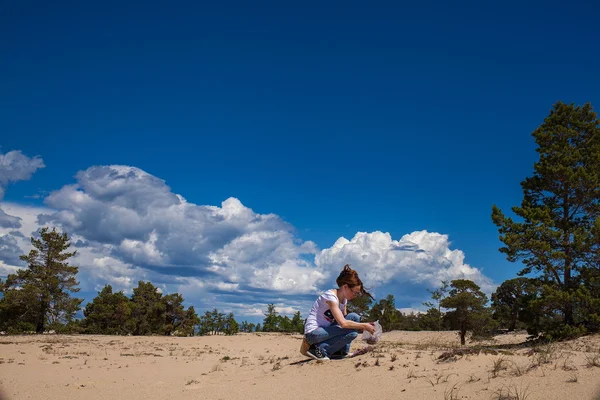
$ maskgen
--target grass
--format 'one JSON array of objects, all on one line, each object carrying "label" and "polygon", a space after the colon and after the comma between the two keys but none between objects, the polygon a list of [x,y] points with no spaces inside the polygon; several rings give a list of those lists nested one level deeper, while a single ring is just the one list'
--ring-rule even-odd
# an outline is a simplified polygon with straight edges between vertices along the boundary
[{"label": "grass", "polygon": [[530,394],[529,390],[529,386],[524,386],[518,387],[514,384],[510,384],[510,385],[502,387],[495,392],[493,399],[496,400],[526,400],[529,398]]},{"label": "grass", "polygon": [[444,393],[444,400],[458,400],[459,398],[458,391],[459,393],[459,388],[457,387],[458,383],[457,383],[450,387],[449,385],[445,390]]},{"label": "grass", "polygon": [[517,363],[513,361],[512,363],[511,361],[512,366],[512,370],[511,371],[513,375],[519,377],[523,375],[527,372],[528,369],[520,364]]},{"label": "grass", "polygon": [[506,357],[502,356],[497,359],[493,361],[492,368],[490,369],[491,375],[492,373],[492,378],[496,378],[499,375],[500,371],[508,369],[506,365],[507,363]]},{"label": "grass", "polygon": [[598,353],[586,353],[585,352],[584,357],[586,361],[586,365],[588,368],[595,367],[600,367],[600,352]]},{"label": "grass", "polygon": [[572,371],[571,374],[570,378],[569,379],[568,378],[566,382],[570,383],[574,383],[578,382],[578,376],[576,372]]}]

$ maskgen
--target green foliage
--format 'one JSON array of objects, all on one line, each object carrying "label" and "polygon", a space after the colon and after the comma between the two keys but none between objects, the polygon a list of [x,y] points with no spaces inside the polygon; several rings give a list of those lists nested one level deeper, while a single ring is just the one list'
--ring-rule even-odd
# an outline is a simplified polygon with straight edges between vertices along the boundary
[{"label": "green foliage", "polygon": [[80,309],[81,299],[71,297],[71,293],[75,293],[79,291],[75,277],[78,271],[78,267],[69,265],[67,260],[74,256],[77,252],[67,252],[70,244],[67,234],[58,232],[54,229],[43,228],[39,230],[40,238],[31,237],[31,243],[34,248],[26,255],[20,256],[21,260],[27,262],[27,268],[19,270],[14,274],[10,274],[0,288],[3,296],[0,300],[0,329],[15,332],[34,329],[38,334],[47,330],[51,327],[57,328],[73,321],[75,313]]},{"label": "green foliage", "polygon": [[[438,331],[442,329],[442,321],[441,302],[444,297],[448,291],[449,282],[442,280],[440,288],[433,290],[427,290],[431,295],[431,297],[434,302],[424,302],[423,304],[431,309],[434,307],[437,307],[437,314],[438,318],[437,322],[437,326],[430,330],[438,330]],[[431,318],[434,313],[428,311],[428,318]],[[429,320],[425,322],[429,325]]]},{"label": "green foliage", "polygon": [[[596,316],[581,316],[576,314],[594,311],[589,306],[581,307],[580,303],[594,304],[599,297],[597,277],[600,259],[600,123],[590,104],[582,106],[568,105],[558,102],[544,122],[533,134],[538,147],[539,159],[534,165],[534,174],[522,181],[523,195],[521,206],[512,208],[519,221],[506,217],[498,207],[494,206],[492,212],[492,220],[498,227],[501,241],[506,245],[499,250],[506,254],[509,261],[522,261],[525,267],[520,271],[520,275],[535,273],[545,286],[541,297],[535,300],[534,310],[542,313],[530,327],[531,331],[551,337],[563,337],[587,330],[586,325],[597,331]],[[592,285],[588,294],[577,291],[584,285]],[[571,328],[561,327],[568,324]]]},{"label": "green foliage", "polygon": [[490,339],[495,333],[499,325],[497,321],[493,318],[493,314],[492,309],[488,307],[485,307],[479,311],[481,312],[477,312],[472,315],[471,326],[472,335],[471,340],[479,340]]},{"label": "green foliage", "polygon": [[131,298],[132,312],[132,318],[135,322],[134,335],[164,334],[163,328],[166,318],[166,305],[162,300],[162,293],[150,282],[138,281],[138,287],[133,289],[133,294]]},{"label": "green foliage", "polygon": [[233,335],[238,333],[239,331],[239,325],[235,319],[234,318],[234,314],[230,312],[224,320],[223,319],[224,323],[223,332],[227,335]]},{"label": "green foliage", "polygon": [[304,332],[304,320],[302,319],[300,311],[296,311],[298,312],[295,312],[291,321],[291,332],[299,333],[303,334]]},{"label": "green foliage", "polygon": [[516,329],[518,321],[524,324],[531,322],[533,317],[530,311],[530,302],[538,297],[539,289],[539,284],[537,280],[523,277],[519,277],[505,281],[501,284],[491,296],[492,302],[492,309],[494,314],[494,318],[503,326],[507,327],[510,332]]},{"label": "green foliage", "polygon": [[129,299],[121,292],[113,293],[112,285],[106,285],[91,302],[87,304],[84,310],[84,314],[85,318],[82,324],[84,332],[94,334],[114,334],[121,335],[131,333],[135,330],[135,324],[132,318],[132,306]]},{"label": "green foliage", "polygon": [[426,313],[420,316],[419,327],[420,329],[425,330],[437,331],[442,330],[442,325],[443,313],[437,308],[429,308]]},{"label": "green foliage", "polygon": [[[198,335],[210,335],[221,334],[232,335],[237,334],[240,330],[240,326],[234,317],[233,313],[226,314],[219,312],[216,308],[211,311],[206,311],[204,315],[199,318],[198,331]],[[248,330],[248,324],[244,327]],[[246,325],[247,322],[243,321]]]},{"label": "green foliage", "polygon": [[385,299],[382,299],[372,307],[369,313],[369,320],[374,321],[378,320],[382,327],[383,331],[388,331],[400,329],[402,324],[403,315],[395,306],[395,299],[393,295],[389,294]]},{"label": "green foliage", "polygon": [[127,298],[122,292],[113,293],[111,285],[106,285],[91,302],[87,304],[84,313],[85,318],[81,324],[81,329],[86,333],[102,334],[165,335],[188,336],[193,335],[196,326],[200,321],[192,305],[186,310],[183,305],[184,299],[180,294],[174,293],[163,296],[152,283],[140,281],[137,288],[134,288],[131,299]]},{"label": "green foliage", "polygon": [[481,315],[485,312],[485,306],[488,300],[486,296],[475,283],[469,280],[460,279],[458,280],[453,280],[450,285],[449,295],[445,298],[441,300],[441,307],[454,310],[447,314],[450,320],[454,322],[458,327],[462,346],[465,344],[465,338],[467,331],[475,329],[482,330],[481,321],[486,319]]},{"label": "green foliage", "polygon": [[274,304],[270,303],[272,304],[268,304],[266,314],[265,312],[265,317],[263,321],[262,331],[267,332],[275,332],[279,331],[279,315],[275,308]]},{"label": "green foliage", "polygon": [[240,332],[251,332],[255,331],[256,327],[257,326],[253,323],[249,323],[249,322],[244,320],[240,325],[240,329],[239,327]]},{"label": "green foliage", "polygon": [[183,305],[184,297],[178,293],[173,293],[162,297],[162,300],[165,306],[165,324],[163,328],[163,334],[166,335],[189,336],[193,335],[195,326],[200,322],[193,306],[191,306],[186,310]]},{"label": "green foliage", "polygon": [[361,317],[361,321],[368,319],[369,315],[370,308],[373,302],[370,296],[364,295],[353,298],[347,305],[347,313],[355,313]]}]

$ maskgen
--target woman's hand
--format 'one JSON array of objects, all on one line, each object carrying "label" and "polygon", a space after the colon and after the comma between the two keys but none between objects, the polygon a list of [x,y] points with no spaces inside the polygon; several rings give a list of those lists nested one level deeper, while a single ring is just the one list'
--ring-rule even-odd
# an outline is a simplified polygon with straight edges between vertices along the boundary
[{"label": "woman's hand", "polygon": [[372,334],[376,333],[375,332],[375,326],[371,323],[363,323],[364,329],[365,330]]}]

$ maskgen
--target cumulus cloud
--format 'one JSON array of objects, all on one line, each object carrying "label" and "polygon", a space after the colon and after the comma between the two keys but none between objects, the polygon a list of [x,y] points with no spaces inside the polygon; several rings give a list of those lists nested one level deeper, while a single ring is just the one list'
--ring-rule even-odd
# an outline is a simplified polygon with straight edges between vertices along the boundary
[{"label": "cumulus cloud", "polygon": [[0,236],[0,260],[9,265],[24,265],[23,261],[19,257],[23,254],[18,244],[17,240],[18,239],[11,235],[8,234]]},{"label": "cumulus cloud", "polygon": [[0,200],[2,200],[4,196],[6,186],[10,183],[22,180],[29,180],[36,170],[45,167],[43,160],[39,157],[35,157],[31,158],[23,155],[21,151],[15,150],[17,151],[11,151],[5,154],[0,154]]},{"label": "cumulus cloud", "polygon": [[16,216],[18,224],[0,224],[0,276],[5,276],[16,271],[19,268],[23,267],[25,263],[19,259],[19,256],[27,253],[31,247],[30,236],[39,228],[36,221],[38,214],[45,209],[37,207],[22,206],[12,203],[0,203],[3,209],[7,211],[7,215]]},{"label": "cumulus cloud", "polygon": [[393,240],[390,234],[377,231],[371,233],[359,232],[350,240],[342,237],[338,239],[332,247],[321,251],[315,258],[316,264],[324,270],[331,277],[340,270],[340,266],[351,264],[360,274],[367,286],[378,286],[391,282],[425,284],[432,287],[438,286],[441,280],[464,279],[470,279],[480,285],[484,291],[490,292],[494,286],[493,282],[478,269],[470,266],[464,262],[465,256],[461,250],[451,250],[448,235],[433,232],[419,231],[404,235],[400,240]]},{"label": "cumulus cloud", "polygon": [[21,218],[7,214],[4,210],[0,208],[0,227],[3,228],[20,228],[21,226]]},{"label": "cumulus cloud", "polygon": [[96,166],[76,174],[77,183],[65,186],[49,195],[44,202],[55,211],[39,215],[38,223],[62,226],[67,232],[82,237],[82,243],[100,244],[109,247],[111,257],[126,264],[160,269],[167,275],[172,267],[174,273],[185,266],[187,272],[196,271],[199,276],[218,276],[222,286],[230,289],[246,287],[295,292],[317,291],[317,282],[324,276],[303,258],[303,254],[315,254],[317,250],[313,242],[299,242],[293,227],[274,214],[258,214],[235,198],[226,199],[220,207],[188,203],[185,198],[172,192],[165,182],[137,168],[122,166]]},{"label": "cumulus cloud", "polygon": [[[83,292],[99,291],[106,283],[129,294],[140,280],[151,281],[165,293],[177,291],[199,310],[217,308],[223,312],[234,312],[236,316],[261,316],[271,302],[281,314],[291,315],[296,311],[307,312],[319,291],[332,287],[342,266],[348,263],[358,270],[366,285],[372,288],[414,286],[437,287],[440,281],[459,278],[471,279],[488,291],[494,285],[480,270],[465,263],[465,256],[461,250],[453,249],[447,235],[424,231],[412,232],[395,241],[388,232],[358,232],[352,239],[340,238],[330,247],[320,250],[314,242],[301,240],[292,226],[274,214],[259,214],[235,198],[226,199],[219,206],[194,204],[172,191],[166,182],[135,167],[121,166],[95,166],[77,173],[75,182],[50,193],[45,199],[46,207],[33,208],[2,202],[2,207],[14,218],[11,223],[0,224],[0,234],[8,235],[0,259],[7,266],[3,270],[15,267],[15,254],[22,254],[30,248],[29,238],[42,225],[56,226],[68,232],[78,255],[71,262],[81,268],[78,277]],[[423,299],[428,296],[423,288]]]}]

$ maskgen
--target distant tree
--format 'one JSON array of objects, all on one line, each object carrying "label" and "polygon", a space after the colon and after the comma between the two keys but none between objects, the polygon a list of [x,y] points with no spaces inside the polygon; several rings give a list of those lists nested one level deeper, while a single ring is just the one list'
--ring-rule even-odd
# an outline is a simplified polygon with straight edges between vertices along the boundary
[{"label": "distant tree", "polygon": [[400,330],[415,331],[422,330],[420,318],[421,319],[423,314],[412,312],[409,313],[400,313],[401,317],[398,327],[396,329]]},{"label": "distant tree", "polygon": [[200,320],[198,326],[198,335],[205,335],[218,334],[222,332],[226,333],[225,331],[227,327],[227,318],[224,313],[219,312],[215,307],[212,311],[206,311],[204,315],[200,317]]},{"label": "distant tree", "polygon": [[262,330],[265,332],[277,332],[279,329],[278,323],[279,321],[279,315],[273,303],[269,304],[266,312],[264,317]]},{"label": "distant tree", "polygon": [[132,310],[132,315],[135,325],[134,335],[164,334],[164,328],[166,317],[166,306],[162,299],[162,293],[150,282],[138,281],[138,287],[133,289],[133,294],[131,298]]},{"label": "distant tree", "polygon": [[370,296],[364,295],[356,297],[347,303],[347,309],[348,313],[355,313],[359,315],[363,321],[367,319],[369,315],[370,308],[373,302]]},{"label": "distant tree", "polygon": [[132,310],[130,303],[130,299],[121,292],[113,293],[112,285],[106,285],[91,302],[86,305],[84,312],[83,328],[85,333],[98,334],[124,334],[133,333],[135,326],[132,322],[131,318]]},{"label": "distant tree", "polygon": [[165,307],[165,317],[164,334],[167,335],[177,334],[179,336],[189,336],[193,334],[194,326],[199,323],[199,319],[195,311],[193,306],[191,306],[186,310],[183,304],[184,299],[182,295],[178,293],[174,293],[161,297]]},{"label": "distant tree", "polygon": [[261,332],[263,331],[262,328],[261,324],[259,323],[256,324],[255,332]]},{"label": "distant tree", "polygon": [[534,174],[522,181],[523,197],[521,206],[511,208],[518,220],[505,216],[496,205],[492,210],[492,220],[498,227],[500,238],[505,246],[500,249],[511,262],[522,261],[525,266],[518,274],[522,276],[533,273],[544,283],[541,297],[533,302],[539,317],[527,330],[534,335],[542,333],[555,338],[578,336],[598,326],[598,309],[579,308],[579,304],[594,304],[598,299],[593,291],[586,292],[583,287],[596,285],[600,243],[595,232],[600,220],[600,122],[589,103],[581,107],[557,102],[544,122],[533,133],[540,158],[534,165]]},{"label": "distant tree", "polygon": [[223,332],[227,335],[233,335],[238,333],[239,331],[239,325],[235,319],[233,313],[229,313],[225,319],[224,317],[224,323]]},{"label": "distant tree", "polygon": [[250,323],[247,321],[242,321],[242,322],[240,325],[240,332],[245,332],[247,333],[252,332],[255,330],[256,326],[254,323]]},{"label": "distant tree", "polygon": [[485,312],[484,308],[488,300],[486,295],[480,289],[480,287],[470,280],[461,279],[451,281],[450,286],[449,295],[441,300],[441,307],[453,310],[446,314],[458,327],[461,341],[461,345],[465,345],[465,338],[467,331],[473,330],[481,316]]},{"label": "distant tree", "polygon": [[31,243],[34,248],[27,255],[23,255],[19,258],[27,263],[27,267],[9,275],[4,283],[0,285],[2,296],[0,300],[0,326],[8,330],[12,328],[17,330],[33,328],[38,334],[48,329],[59,329],[72,322],[83,300],[70,296],[80,290],[75,277],[78,272],[78,267],[70,265],[66,261],[77,253],[67,251],[70,245],[67,233],[60,233],[55,229],[41,228],[39,232],[40,238],[31,237]]},{"label": "distant tree", "polygon": [[282,332],[292,332],[292,324],[291,320],[287,315],[283,316],[279,315],[278,318],[277,327],[277,331]]},{"label": "distant tree", "polygon": [[389,294],[386,298],[382,299],[372,307],[369,313],[369,318],[372,322],[378,320],[384,331],[391,331],[399,328],[402,322],[403,315],[395,306],[395,300],[393,295]]},{"label": "distant tree", "polygon": [[[423,304],[431,309],[432,308],[437,308],[437,313],[434,314],[438,316],[437,326],[434,330],[442,331],[442,317],[443,315],[441,311],[441,301],[444,297],[448,291],[449,281],[442,280],[440,287],[434,290],[426,289],[431,295],[433,302],[424,302]],[[434,313],[429,313],[429,317],[431,317]]]},{"label": "distant tree", "polygon": [[426,313],[422,314],[420,317],[419,324],[421,329],[426,330],[437,331],[441,330],[441,322],[443,318],[443,314],[439,310],[438,308],[432,308],[434,307],[428,309]]},{"label": "distant tree", "polygon": [[301,316],[300,311],[296,311],[293,316],[291,322],[291,326],[292,330],[290,331],[303,334],[304,332],[304,321]]},{"label": "distant tree", "polygon": [[493,313],[496,319],[507,326],[509,331],[514,331],[519,321],[525,323],[531,321],[531,313],[528,308],[532,300],[536,299],[539,290],[537,280],[522,277],[506,280],[501,284],[491,296]]}]

